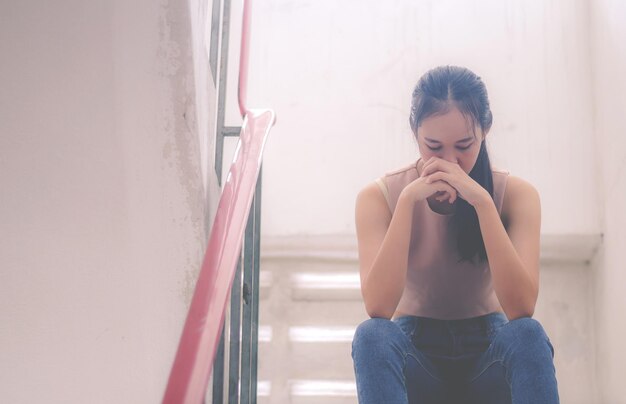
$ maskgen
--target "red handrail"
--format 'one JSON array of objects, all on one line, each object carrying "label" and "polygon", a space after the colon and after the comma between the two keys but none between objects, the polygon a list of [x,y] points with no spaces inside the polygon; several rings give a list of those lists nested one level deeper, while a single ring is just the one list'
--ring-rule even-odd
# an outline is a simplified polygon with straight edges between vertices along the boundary
[{"label": "red handrail", "polygon": [[218,339],[224,325],[224,314],[242,244],[242,240],[258,176],[264,144],[274,120],[274,112],[267,110],[249,110],[244,121],[234,161],[231,166],[220,198],[205,257],[196,286],[164,397],[163,403],[201,403],[204,397],[217,347]]},{"label": "red handrail", "polygon": [[220,197],[207,249],[196,285],[162,403],[176,403],[195,404],[203,402],[207,385],[217,348],[218,340],[224,325],[224,316],[228,297],[232,284],[241,250],[243,237],[261,165],[263,149],[270,129],[275,122],[275,113],[270,110],[248,110],[245,104],[247,81],[249,17],[249,0],[244,0],[239,82],[239,106],[244,118],[237,148]]}]

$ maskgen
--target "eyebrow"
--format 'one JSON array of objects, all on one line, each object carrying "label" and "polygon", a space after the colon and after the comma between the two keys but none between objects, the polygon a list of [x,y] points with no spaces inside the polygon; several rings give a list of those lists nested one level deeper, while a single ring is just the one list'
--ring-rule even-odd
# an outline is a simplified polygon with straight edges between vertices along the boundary
[{"label": "eyebrow", "polygon": [[[474,139],[471,136],[466,138],[465,138],[461,140],[457,141],[457,143],[464,143]],[[424,139],[430,141],[428,142],[437,143],[443,143],[437,140],[431,139],[427,137],[424,137]]]}]

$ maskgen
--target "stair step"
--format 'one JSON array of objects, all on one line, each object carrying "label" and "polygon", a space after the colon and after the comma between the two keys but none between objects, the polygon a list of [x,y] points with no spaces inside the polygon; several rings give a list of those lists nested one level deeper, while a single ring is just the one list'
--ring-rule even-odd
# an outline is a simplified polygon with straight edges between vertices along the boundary
[{"label": "stair step", "polygon": [[351,342],[356,326],[306,327],[293,326],[284,331],[277,341],[261,339],[258,348],[258,373],[260,378],[268,378],[276,373],[276,362],[284,363],[281,367],[281,373],[297,379],[354,379],[351,354]]},{"label": "stair step", "polygon": [[290,284],[292,292],[291,296],[293,301],[306,301],[317,300],[321,301],[334,300],[355,300],[360,301],[362,298],[360,290],[360,280],[358,272],[303,272],[299,271],[290,275]]},{"label": "stair step", "polygon": [[303,379],[293,379],[288,381],[293,404],[301,404],[318,403],[323,400],[326,403],[356,403],[356,386],[353,380]]},{"label": "stair step", "polygon": [[290,379],[282,386],[272,386],[271,382],[266,380],[260,380],[257,385],[257,403],[262,404],[270,404],[272,397],[276,397],[276,392],[272,392],[272,387],[276,388],[285,389],[281,393],[289,400],[289,404],[317,404],[322,401],[326,404],[357,404],[356,386],[353,380],[304,379]]}]

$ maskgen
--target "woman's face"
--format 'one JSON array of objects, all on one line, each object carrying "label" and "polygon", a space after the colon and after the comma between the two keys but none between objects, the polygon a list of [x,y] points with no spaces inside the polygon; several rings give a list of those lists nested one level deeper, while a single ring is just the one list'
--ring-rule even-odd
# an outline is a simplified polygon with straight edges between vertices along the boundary
[{"label": "woman's face", "polygon": [[467,121],[461,112],[454,106],[445,114],[432,116],[423,120],[417,131],[417,138],[419,151],[421,156],[425,162],[434,156],[441,158],[450,162],[459,164],[464,171],[469,174],[476,162],[480,149],[481,142],[484,136],[480,127],[475,127],[476,139],[471,128],[472,123]]}]

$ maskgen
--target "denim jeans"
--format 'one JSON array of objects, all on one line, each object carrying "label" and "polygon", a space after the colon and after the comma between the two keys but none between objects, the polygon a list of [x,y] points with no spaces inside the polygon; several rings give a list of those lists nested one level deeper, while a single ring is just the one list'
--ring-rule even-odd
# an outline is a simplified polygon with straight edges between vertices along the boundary
[{"label": "denim jeans", "polygon": [[370,404],[558,404],[559,400],[555,368],[553,364],[554,349],[545,331],[538,321],[527,316],[509,321],[503,313],[495,312],[482,316],[456,320],[443,320],[414,316],[404,316],[391,320],[383,318],[371,318],[363,322],[357,327],[352,343],[352,354],[359,404]]}]

